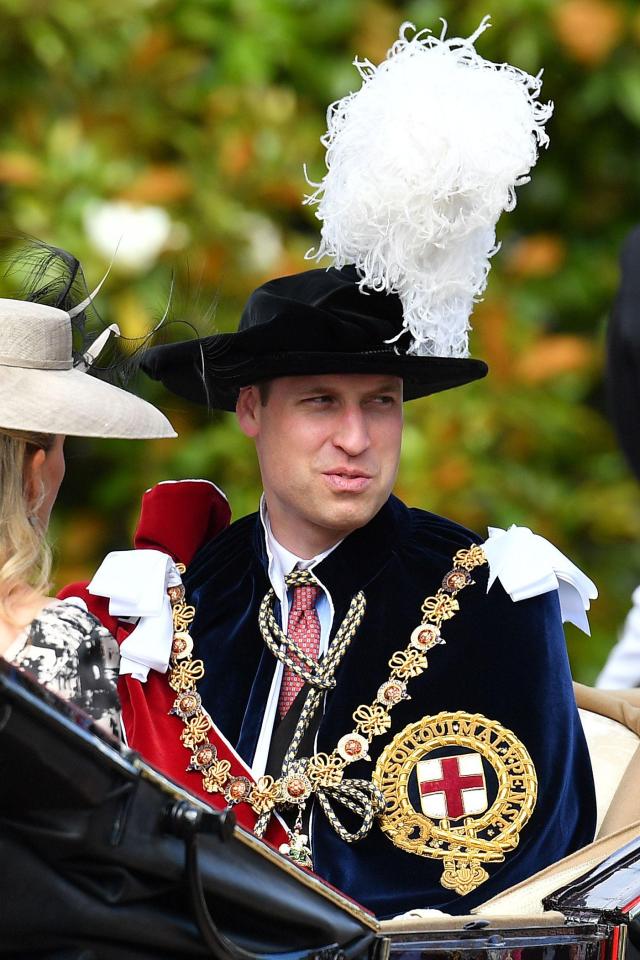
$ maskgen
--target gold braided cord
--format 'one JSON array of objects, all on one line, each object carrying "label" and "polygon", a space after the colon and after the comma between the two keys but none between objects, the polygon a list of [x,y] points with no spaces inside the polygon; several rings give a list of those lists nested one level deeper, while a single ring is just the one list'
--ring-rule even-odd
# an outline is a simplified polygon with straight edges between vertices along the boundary
[{"label": "gold braided cord", "polygon": [[[366,602],[363,592],[358,593],[352,600],[346,615],[339,628],[325,657],[319,661],[308,656],[293,639],[284,633],[275,618],[273,610],[275,594],[271,588],[265,596],[259,608],[258,623],[263,640],[276,658],[312,687],[321,690],[331,689],[335,686],[334,671],[343,656],[363,617]],[[318,581],[309,570],[295,570],[285,578],[286,587],[310,585],[319,586]]]},{"label": "gold braided cord", "polygon": [[[300,743],[318,707],[323,691],[335,687],[335,672],[364,616],[366,601],[362,591],[353,598],[348,611],[322,661],[315,662],[282,632],[273,615],[274,592],[270,589],[260,606],[259,624],[265,643],[277,658],[305,680],[310,687],[290,745],[285,755],[281,778],[262,777],[253,785],[245,777],[231,777],[229,762],[217,759],[208,735],[212,722],[202,708],[195,684],[204,674],[204,663],[191,657],[193,643],[188,633],[196,609],[183,603],[183,596],[171,597],[175,633],[169,681],[173,689],[179,691],[172,711],[183,718],[185,725],[181,738],[186,748],[194,752],[188,769],[201,771],[205,791],[224,793],[229,803],[248,802],[258,817],[254,831],[259,837],[264,834],[274,809],[296,805],[301,809],[313,793],[336,833],[347,842],[355,842],[369,833],[375,818],[385,810],[385,800],[381,791],[370,781],[343,777],[348,764],[368,756],[368,745],[392,726],[390,712],[395,704],[407,698],[406,683],[428,669],[426,651],[443,642],[439,627],[459,611],[456,594],[472,583],[471,571],[487,561],[481,546],[473,545],[456,553],[453,568],[444,578],[436,594],[425,599],[422,605],[422,621],[414,630],[406,647],[393,653],[389,661],[390,673],[371,704],[362,704],[353,713],[354,729],[343,737],[331,754],[318,753],[309,758],[296,757]],[[361,826],[353,833],[346,830],[333,810],[332,801],[340,803],[362,818]],[[318,583],[309,570],[298,570],[286,577],[287,586]]]},{"label": "gold braided cord", "polygon": [[[324,691],[335,686],[335,672],[364,617],[366,602],[364,594],[360,591],[351,601],[347,612],[322,660],[313,662],[314,666],[313,677],[291,740],[284,757],[281,776],[276,783],[281,785],[290,778],[298,776],[319,797],[323,790],[347,799],[341,801],[359,813],[370,810],[372,804],[366,802],[371,792],[376,796],[376,810],[382,803],[382,796],[373,785],[364,781],[366,788],[358,793],[359,806],[355,808],[342,781],[342,769],[344,765],[340,758],[327,759],[334,772],[328,777],[335,782],[327,786],[319,782],[322,772],[309,779],[308,767],[314,758],[300,761],[297,757],[298,749],[319,705]],[[271,611],[271,617],[260,621],[261,631],[266,644],[278,658],[300,676],[306,679],[306,672],[281,649],[275,650],[272,645],[274,636],[281,637],[284,642],[289,640],[275,622]],[[309,570],[298,570],[289,575],[285,581],[287,586],[318,584]],[[264,810],[261,814],[254,830],[257,836],[262,836],[267,827],[271,811]],[[339,834],[347,834],[331,809],[329,801],[325,800],[322,808],[331,810],[330,820]],[[263,622],[269,622],[272,632],[267,634],[261,630]],[[283,790],[280,806],[291,802]],[[297,649],[297,644],[286,642],[289,649]],[[271,603],[274,591],[269,591],[265,600],[271,595]],[[261,609],[266,605],[264,600]]]},{"label": "gold braided cord", "polygon": [[[352,779],[343,782],[338,788],[320,788],[315,791],[320,805],[336,833],[347,843],[352,843],[364,838],[371,830],[375,817],[383,812],[385,805],[385,801],[381,791],[369,781],[358,779]],[[329,801],[333,798],[338,801],[358,815],[362,817],[362,824],[354,834],[347,831],[334,812]]]}]

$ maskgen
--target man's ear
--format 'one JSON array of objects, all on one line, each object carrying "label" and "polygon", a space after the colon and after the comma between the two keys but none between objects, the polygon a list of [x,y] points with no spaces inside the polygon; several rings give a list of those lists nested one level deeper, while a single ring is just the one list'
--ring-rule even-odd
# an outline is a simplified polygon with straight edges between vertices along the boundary
[{"label": "man's ear", "polygon": [[241,387],[236,405],[236,414],[240,428],[244,434],[251,438],[255,438],[258,435],[260,423],[260,398],[258,388],[255,386]]},{"label": "man's ear", "polygon": [[30,455],[25,456],[23,477],[24,493],[26,500],[28,504],[34,504],[39,498],[44,485],[43,474],[43,469],[46,458],[46,452],[42,448],[38,448]]}]

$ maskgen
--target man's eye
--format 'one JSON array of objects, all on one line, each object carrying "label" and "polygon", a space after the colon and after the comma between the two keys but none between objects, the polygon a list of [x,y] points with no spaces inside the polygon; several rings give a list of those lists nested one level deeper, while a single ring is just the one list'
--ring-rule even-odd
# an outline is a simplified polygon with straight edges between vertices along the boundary
[{"label": "man's eye", "polygon": [[322,405],[329,404],[332,400],[331,396],[323,395],[314,396],[305,398],[303,402],[313,405]]},{"label": "man's eye", "polygon": [[380,395],[373,398],[373,402],[378,405],[382,405],[386,406],[391,405],[395,403],[395,397],[388,395]]}]

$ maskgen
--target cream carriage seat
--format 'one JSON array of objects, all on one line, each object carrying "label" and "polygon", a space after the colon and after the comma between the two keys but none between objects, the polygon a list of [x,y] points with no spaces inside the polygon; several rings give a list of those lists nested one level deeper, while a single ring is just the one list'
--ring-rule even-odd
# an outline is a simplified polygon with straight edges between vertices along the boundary
[{"label": "cream carriage seat", "polygon": [[481,905],[473,913],[488,917],[520,914],[534,916],[543,914],[542,898],[596,866],[622,846],[640,835],[640,690],[604,691],[574,683],[576,698],[591,757],[596,790],[597,824],[595,841]]},{"label": "cream carriage seat", "polygon": [[596,838],[600,838],[620,829],[640,818],[640,690],[603,691],[574,683],[576,699],[589,749],[594,777],[597,808]]}]

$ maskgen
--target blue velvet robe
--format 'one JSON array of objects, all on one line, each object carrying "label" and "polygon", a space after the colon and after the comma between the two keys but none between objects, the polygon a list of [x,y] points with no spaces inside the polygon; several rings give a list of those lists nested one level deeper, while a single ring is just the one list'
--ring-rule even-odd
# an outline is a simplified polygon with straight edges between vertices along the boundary
[{"label": "blue velvet robe", "polygon": [[[311,835],[315,871],[383,918],[416,907],[431,907],[460,914],[594,839],[595,796],[589,756],[576,709],[556,591],[515,603],[496,582],[487,595],[487,566],[474,570],[474,583],[459,594],[460,611],[441,628],[447,643],[430,650],[428,670],[408,683],[411,699],[392,708],[392,730],[372,740],[372,762],[405,725],[444,710],[478,712],[512,730],[528,749],[538,775],[538,798],[534,813],[521,832],[519,846],[500,863],[486,865],[490,879],[463,897],[440,886],[442,862],[402,851],[375,825],[367,838],[354,844],[343,843],[317,806],[313,813]],[[315,569],[335,604],[334,633],[344,617],[353,594],[363,589],[367,600],[366,614],[339,668],[336,688],[328,694],[317,737],[317,750],[331,753],[341,736],[353,729],[352,712],[361,704],[372,703],[379,685],[388,678],[390,654],[405,646],[414,627],[420,622],[422,600],[436,592],[458,549],[482,540],[449,520],[406,506],[393,496],[367,526],[351,534]],[[269,587],[264,536],[257,513],[238,521],[197,554],[186,576],[187,597],[197,607],[192,629],[197,655],[205,660],[206,676],[198,685],[206,708],[247,763],[252,762],[276,662],[261,640],[257,624],[257,608]],[[363,760],[349,766],[347,776],[370,778],[372,766]]]}]

